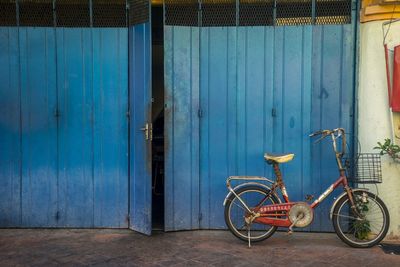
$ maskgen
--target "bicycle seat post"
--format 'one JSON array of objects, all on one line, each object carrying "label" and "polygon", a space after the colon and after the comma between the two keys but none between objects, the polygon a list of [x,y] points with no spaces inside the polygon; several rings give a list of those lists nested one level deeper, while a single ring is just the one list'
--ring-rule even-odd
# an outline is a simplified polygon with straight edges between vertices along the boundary
[{"label": "bicycle seat post", "polygon": [[289,202],[289,198],[287,193],[285,185],[282,178],[282,174],[279,167],[279,163],[274,162],[273,165],[274,172],[276,177],[276,182],[277,186],[281,189],[282,194],[286,202]]}]

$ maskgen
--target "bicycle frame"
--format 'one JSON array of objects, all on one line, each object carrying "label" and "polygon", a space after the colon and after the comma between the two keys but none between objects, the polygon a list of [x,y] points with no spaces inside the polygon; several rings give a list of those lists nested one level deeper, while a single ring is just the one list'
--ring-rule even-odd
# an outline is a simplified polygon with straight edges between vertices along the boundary
[{"label": "bicycle frame", "polygon": [[[230,192],[227,197],[228,198],[229,194],[234,194],[247,211],[251,222],[254,222],[271,225],[282,227],[290,227],[292,224],[288,217],[288,213],[291,207],[302,202],[291,202],[281,175],[279,164],[275,162],[273,163],[273,167],[276,177],[276,182],[263,177],[248,177],[232,176],[227,179],[227,187]],[[321,140],[327,136],[331,136],[333,142],[333,146],[339,171],[339,178],[320,195],[313,203],[309,205],[313,210],[331,194],[338,187],[343,186],[345,191],[348,195],[353,209],[358,213],[354,208],[354,202],[351,188],[349,187],[348,182],[344,168],[343,168],[341,160],[345,152],[345,147],[346,141],[344,129],[339,128],[327,133],[323,131],[323,137],[319,139]],[[233,180],[246,180],[265,181],[271,184],[271,187],[263,185],[265,187],[269,189],[269,193],[254,207],[248,207],[244,201],[236,194],[235,189],[232,188],[230,182]],[[262,205],[272,195],[276,195],[277,188],[279,188],[284,199],[284,203],[273,204],[271,205]],[[337,149],[336,139],[341,136],[343,136],[342,150],[340,153]],[[255,182],[250,184],[262,184]],[[337,136],[334,135],[338,132]]]},{"label": "bicycle frame", "polygon": [[[247,207],[250,212],[254,216],[253,221],[259,223],[282,227],[290,227],[292,224],[287,215],[291,207],[301,202],[291,202],[283,181],[278,181],[273,183],[271,189],[270,194],[268,194],[262,199],[256,207]],[[350,186],[349,188],[347,178],[343,170],[338,179],[331,185],[311,204],[307,204],[314,210],[321,203],[337,188],[342,186],[350,196],[352,196]],[[279,188],[285,201],[284,203],[268,205],[263,205],[264,201],[269,198],[271,194],[276,194],[277,187]]]}]

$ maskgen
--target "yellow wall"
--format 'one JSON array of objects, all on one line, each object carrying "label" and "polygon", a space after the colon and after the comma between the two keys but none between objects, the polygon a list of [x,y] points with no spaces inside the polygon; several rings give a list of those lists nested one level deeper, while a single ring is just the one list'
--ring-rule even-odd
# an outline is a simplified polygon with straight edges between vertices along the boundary
[{"label": "yellow wall", "polygon": [[400,1],[390,0],[362,0],[361,18],[361,22],[364,22],[380,20],[388,20],[392,19],[400,18]]}]

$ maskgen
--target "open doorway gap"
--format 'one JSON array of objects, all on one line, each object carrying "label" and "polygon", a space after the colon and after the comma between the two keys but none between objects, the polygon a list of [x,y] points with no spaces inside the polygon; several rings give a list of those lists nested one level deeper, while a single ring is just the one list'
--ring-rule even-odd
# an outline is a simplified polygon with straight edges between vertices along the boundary
[{"label": "open doorway gap", "polygon": [[164,54],[163,5],[153,5],[152,10],[152,90],[153,101],[152,110],[153,135],[152,152],[152,221],[152,230],[164,230],[164,146]]}]

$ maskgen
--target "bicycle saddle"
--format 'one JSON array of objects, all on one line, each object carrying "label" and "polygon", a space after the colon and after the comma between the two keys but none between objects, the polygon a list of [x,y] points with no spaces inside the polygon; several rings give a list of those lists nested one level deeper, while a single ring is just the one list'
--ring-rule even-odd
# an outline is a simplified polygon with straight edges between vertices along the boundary
[{"label": "bicycle saddle", "polygon": [[274,155],[266,153],[264,155],[265,160],[270,164],[275,163],[283,163],[291,161],[294,157],[294,154],[290,154]]}]

